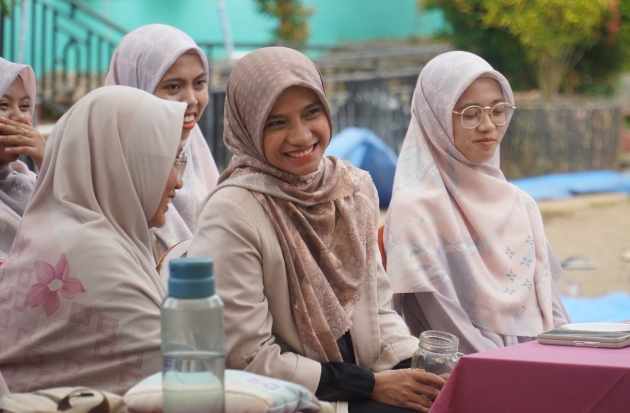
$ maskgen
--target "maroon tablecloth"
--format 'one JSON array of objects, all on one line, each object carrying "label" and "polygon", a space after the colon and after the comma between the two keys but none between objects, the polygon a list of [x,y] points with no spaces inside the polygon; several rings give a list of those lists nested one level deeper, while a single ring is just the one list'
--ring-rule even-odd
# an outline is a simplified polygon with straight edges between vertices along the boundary
[{"label": "maroon tablecloth", "polygon": [[526,343],[466,356],[461,359],[434,404],[430,413],[526,413],[580,413],[585,412],[630,413],[630,347],[619,349],[606,349],[545,345],[534,341]]}]

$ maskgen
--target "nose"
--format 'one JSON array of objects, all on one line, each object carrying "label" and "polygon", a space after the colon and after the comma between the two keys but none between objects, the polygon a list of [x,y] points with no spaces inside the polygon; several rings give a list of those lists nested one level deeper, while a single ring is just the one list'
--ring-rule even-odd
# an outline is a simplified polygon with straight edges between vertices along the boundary
[{"label": "nose", "polygon": [[196,94],[196,92],[192,86],[190,86],[185,89],[184,97],[183,95],[182,101],[186,103],[188,103],[187,104],[189,108],[197,105],[198,104],[198,100]]},{"label": "nose", "polygon": [[182,188],[183,186],[183,179],[178,179],[176,184],[175,186],[175,190],[178,190]]},{"label": "nose", "polygon": [[491,115],[491,109],[489,108],[484,108],[483,113],[483,117],[481,122],[477,127],[479,130],[484,131],[491,131],[496,128],[496,126],[492,120]]},{"label": "nose", "polygon": [[311,139],[312,134],[310,129],[306,123],[300,120],[297,123],[295,127],[291,132],[289,138],[290,143],[297,146],[305,146],[309,144]]},{"label": "nose", "polygon": [[18,109],[14,108],[10,108],[8,112],[5,116],[9,119],[15,121],[23,123],[27,122],[26,121],[26,115]]}]

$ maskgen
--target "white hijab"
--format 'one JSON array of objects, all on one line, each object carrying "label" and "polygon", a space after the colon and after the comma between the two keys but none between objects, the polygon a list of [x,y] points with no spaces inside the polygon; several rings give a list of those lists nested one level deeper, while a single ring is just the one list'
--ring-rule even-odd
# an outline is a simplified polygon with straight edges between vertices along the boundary
[{"label": "white hijab", "polygon": [[[203,52],[187,34],[173,27],[160,24],[152,24],[138,28],[125,36],[116,50],[112,58],[109,72],[106,79],[106,85],[123,85],[141,89],[152,94],[166,72],[180,56],[191,50],[198,53],[207,73],[209,73],[208,62]],[[183,186],[178,192],[167,215],[166,224],[161,228],[154,230],[162,251],[184,240],[191,239],[195,229],[197,218],[204,204],[203,202],[216,185],[219,175],[215,162],[198,125],[196,125],[184,144],[183,151],[189,155],[183,181]]]},{"label": "white hijab", "polygon": [[553,327],[551,287],[553,282],[542,218],[534,200],[518,188],[506,181],[499,167],[499,149],[491,160],[481,164],[471,163],[455,148],[452,123],[454,105],[471,83],[479,77],[491,77],[500,84],[506,102],[515,103],[508,81],[479,56],[465,52],[449,52],[436,57],[427,64],[421,73],[413,97],[411,122],[400,154],[395,177],[392,202],[389,207],[385,226],[385,243],[389,276],[395,293],[428,292],[437,291],[463,308],[474,325],[504,335],[535,337],[539,333]]},{"label": "white hijab", "polygon": [[155,213],[163,195],[168,177],[172,170],[181,135],[180,123],[186,104],[162,100],[140,90],[112,85],[92,91],[79,101],[58,121],[47,142],[42,169],[9,257],[0,268],[0,368],[12,392],[31,391],[37,388],[84,385],[122,393],[141,379],[161,369],[160,342],[160,304],[166,293],[166,286],[155,269],[148,223]]},{"label": "white hijab", "polygon": [[[0,170],[0,259],[8,254],[18,229],[23,212],[35,183],[35,177],[21,161],[15,161]],[[4,94],[18,76],[22,79],[25,91],[31,100],[31,113],[33,116],[36,100],[36,83],[34,73],[30,66],[19,64],[0,58],[0,97]]]}]

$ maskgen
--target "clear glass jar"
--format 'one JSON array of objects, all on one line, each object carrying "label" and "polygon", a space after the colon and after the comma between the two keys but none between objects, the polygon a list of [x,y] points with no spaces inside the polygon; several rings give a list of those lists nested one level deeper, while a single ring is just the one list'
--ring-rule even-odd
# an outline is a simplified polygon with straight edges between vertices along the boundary
[{"label": "clear glass jar", "polygon": [[414,352],[412,359],[412,368],[422,369],[433,374],[440,375],[445,373],[450,374],[454,368],[456,363],[463,354],[458,352],[459,340],[457,336],[446,332],[434,330],[428,330],[420,334],[419,341],[419,349]]}]

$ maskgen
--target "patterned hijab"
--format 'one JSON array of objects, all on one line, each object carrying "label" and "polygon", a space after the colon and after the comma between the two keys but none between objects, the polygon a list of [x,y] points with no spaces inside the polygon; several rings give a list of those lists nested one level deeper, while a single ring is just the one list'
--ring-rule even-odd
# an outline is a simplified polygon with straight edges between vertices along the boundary
[{"label": "patterned hijab", "polygon": [[[11,246],[15,237],[25,207],[35,183],[34,174],[28,172],[25,165],[18,161],[0,168],[0,257],[8,255]],[[22,79],[25,90],[31,101],[31,113],[33,116],[36,100],[36,86],[34,72],[30,66],[13,63],[0,57],[0,97],[4,94],[18,76]],[[14,168],[20,169],[22,173],[18,172]]]},{"label": "patterned hijab", "polygon": [[130,87],[110,86],[92,91],[79,101],[58,121],[47,142],[43,166],[9,257],[0,268],[0,368],[12,392],[21,392],[48,387],[85,385],[121,393],[143,378],[161,369],[160,342],[160,305],[167,288],[155,269],[148,223],[155,213],[163,195],[168,177],[172,170],[181,135],[180,121],[185,111],[185,104],[163,100]]},{"label": "patterned hijab", "polygon": [[471,163],[454,146],[452,113],[455,103],[472,82],[479,77],[490,77],[501,85],[505,101],[514,104],[512,91],[506,79],[481,58],[473,54],[459,51],[442,54],[428,63],[420,75],[412,101],[412,118],[398,161],[391,204],[388,211],[385,227],[385,237],[388,271],[395,293],[438,292],[462,307],[474,325],[500,334],[533,337],[552,326],[551,274],[546,240],[541,215],[534,200],[521,190],[506,181],[499,167],[499,148],[492,160],[479,164]]},{"label": "patterned hijab", "polygon": [[274,225],[285,260],[292,311],[307,357],[321,362],[342,360],[336,341],[350,328],[352,314],[363,292],[365,278],[373,275],[376,244],[374,214],[378,201],[374,186],[367,173],[354,168],[348,163],[333,157],[324,157],[316,171],[302,177],[276,168],[266,161],[263,150],[263,127],[271,109],[282,92],[292,86],[306,87],[314,91],[322,102],[332,128],[331,118],[325,95],[323,80],[316,66],[304,55],[294,50],[280,47],[270,47],[257,50],[247,55],[236,64],[227,84],[224,139],[226,145],[234,155],[229,166],[220,177],[221,186],[239,186],[250,190],[265,209]]},{"label": "patterned hijab", "polygon": [[[163,76],[180,56],[190,51],[196,52],[200,57],[205,69],[209,73],[208,62],[205,55],[192,39],[185,33],[171,26],[160,24],[152,24],[138,28],[125,36],[116,50],[112,58],[109,72],[106,79],[106,85],[122,85],[137,88],[153,94]],[[167,214],[167,222],[162,228],[154,229],[162,251],[184,240],[191,239],[195,229],[197,218],[209,193],[215,188],[219,173],[211,153],[198,125],[195,125],[182,149],[189,155],[183,180],[184,185],[178,192]]]}]

